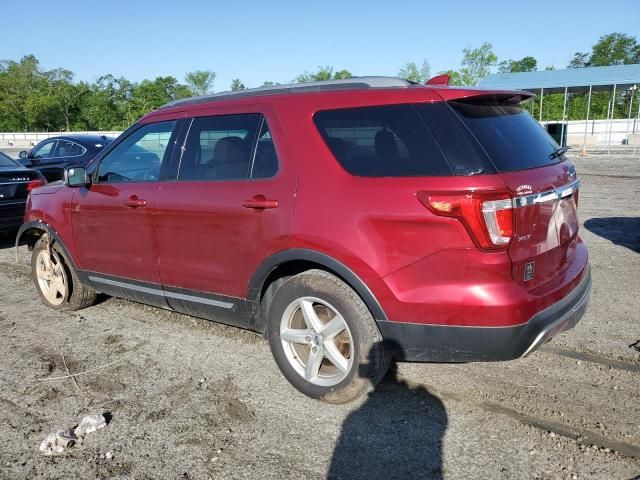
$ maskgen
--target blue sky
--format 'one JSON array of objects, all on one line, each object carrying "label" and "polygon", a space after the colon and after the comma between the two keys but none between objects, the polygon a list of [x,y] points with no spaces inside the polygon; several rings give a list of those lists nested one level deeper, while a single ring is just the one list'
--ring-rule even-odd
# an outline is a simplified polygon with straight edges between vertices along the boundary
[{"label": "blue sky", "polygon": [[483,41],[491,42],[499,60],[533,55],[541,66],[565,67],[574,51],[586,51],[603,34],[616,31],[640,37],[640,5],[637,0],[597,1],[437,1],[343,1],[323,0],[310,2],[300,1],[152,1],[64,1],[2,0],[0,29],[0,59],[18,59],[29,52],[36,55],[44,69],[63,67],[71,69],[79,80],[93,81],[102,74],[110,73],[137,81],[158,76],[172,75],[182,81],[186,72],[198,69],[214,70],[217,74],[215,91],[227,90],[233,78],[239,77],[248,87],[258,86],[265,80],[288,82],[304,71],[330,64],[337,70],[346,68],[356,75],[395,75],[405,62],[429,60],[433,74],[442,70],[459,67],[463,48],[479,46]]}]

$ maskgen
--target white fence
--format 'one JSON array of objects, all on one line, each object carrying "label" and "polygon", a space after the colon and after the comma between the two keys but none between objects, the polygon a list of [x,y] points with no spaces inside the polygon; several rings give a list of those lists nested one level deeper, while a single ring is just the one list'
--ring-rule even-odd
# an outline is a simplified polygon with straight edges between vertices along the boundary
[{"label": "white fence", "polygon": [[[567,145],[574,146],[591,146],[640,145],[640,120],[631,118],[630,120],[624,119],[607,120],[569,121],[565,123],[567,139]],[[561,122],[542,122],[542,125],[546,127],[550,124],[556,124],[561,129]]]},{"label": "white fence", "polygon": [[51,137],[63,135],[86,134],[103,135],[115,137],[119,136],[123,131],[84,131],[82,132],[0,132],[0,147],[27,147],[35,145],[41,141]]}]

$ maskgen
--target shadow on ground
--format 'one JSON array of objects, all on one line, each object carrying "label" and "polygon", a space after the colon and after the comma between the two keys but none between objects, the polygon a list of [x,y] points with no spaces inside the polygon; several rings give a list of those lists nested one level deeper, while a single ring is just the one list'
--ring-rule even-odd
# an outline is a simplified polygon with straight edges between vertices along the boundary
[{"label": "shadow on ground", "polygon": [[640,217],[602,217],[600,218],[592,218],[584,222],[584,227],[591,231],[591,232],[616,244],[627,248],[637,253],[640,253]]},{"label": "shadow on ground", "polygon": [[369,394],[364,404],[349,415],[343,424],[333,455],[328,475],[328,479],[366,479],[379,478],[383,479],[408,478],[442,479],[442,441],[448,423],[446,411],[441,401],[422,387],[412,387],[398,378],[395,364],[394,363],[385,379]]}]

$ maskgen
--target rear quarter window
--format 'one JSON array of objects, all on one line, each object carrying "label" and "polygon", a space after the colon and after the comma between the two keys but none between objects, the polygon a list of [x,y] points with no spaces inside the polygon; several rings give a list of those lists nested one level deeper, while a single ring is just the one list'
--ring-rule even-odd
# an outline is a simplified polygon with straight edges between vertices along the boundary
[{"label": "rear quarter window", "polygon": [[322,136],[335,157],[345,170],[354,176],[373,177],[445,176],[452,175],[452,171],[436,141],[413,105],[409,104],[402,104],[319,111],[314,116],[314,121]]}]

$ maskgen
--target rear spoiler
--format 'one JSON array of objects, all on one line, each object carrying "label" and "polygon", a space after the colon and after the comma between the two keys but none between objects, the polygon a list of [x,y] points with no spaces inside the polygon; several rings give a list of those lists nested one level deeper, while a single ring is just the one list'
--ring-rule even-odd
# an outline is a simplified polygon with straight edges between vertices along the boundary
[{"label": "rear spoiler", "polygon": [[450,99],[453,101],[471,104],[513,105],[517,105],[525,102],[532,101],[535,97],[535,95],[529,92],[495,92],[493,93],[484,91],[477,94],[454,99]]}]

